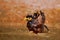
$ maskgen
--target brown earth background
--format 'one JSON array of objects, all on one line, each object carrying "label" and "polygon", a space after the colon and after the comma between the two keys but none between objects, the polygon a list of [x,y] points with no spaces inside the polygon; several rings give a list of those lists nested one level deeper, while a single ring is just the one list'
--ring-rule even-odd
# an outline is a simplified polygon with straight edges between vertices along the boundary
[{"label": "brown earth background", "polygon": [[[46,20],[45,24],[49,27],[53,27],[60,28],[60,0],[0,0],[0,26],[8,26],[6,25],[14,26],[18,27],[18,25],[24,25],[26,24],[26,20],[25,22],[24,18],[28,13],[35,13],[33,12],[41,10],[45,13],[46,19]],[[20,27],[21,26],[19,26],[19,27]]]}]

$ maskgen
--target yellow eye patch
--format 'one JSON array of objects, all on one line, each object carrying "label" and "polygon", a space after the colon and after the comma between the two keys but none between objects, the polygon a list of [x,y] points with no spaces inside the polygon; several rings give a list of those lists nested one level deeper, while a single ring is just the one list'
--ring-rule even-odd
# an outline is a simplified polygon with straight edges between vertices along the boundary
[{"label": "yellow eye patch", "polygon": [[28,20],[32,20],[32,18],[28,18]]},{"label": "yellow eye patch", "polygon": [[28,20],[28,21],[33,19],[31,18],[24,18],[24,20]]}]

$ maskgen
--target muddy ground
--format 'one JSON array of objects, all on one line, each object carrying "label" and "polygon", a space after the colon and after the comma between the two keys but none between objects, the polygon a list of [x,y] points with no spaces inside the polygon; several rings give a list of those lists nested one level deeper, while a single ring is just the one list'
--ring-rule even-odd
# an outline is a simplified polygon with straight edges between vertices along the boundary
[{"label": "muddy ground", "polygon": [[18,28],[12,27],[4,27],[0,26],[0,40],[60,40],[60,29],[58,29],[54,27],[49,27],[50,31],[47,33],[40,33],[36,34],[29,32],[27,28],[26,27],[22,27],[22,26]]}]

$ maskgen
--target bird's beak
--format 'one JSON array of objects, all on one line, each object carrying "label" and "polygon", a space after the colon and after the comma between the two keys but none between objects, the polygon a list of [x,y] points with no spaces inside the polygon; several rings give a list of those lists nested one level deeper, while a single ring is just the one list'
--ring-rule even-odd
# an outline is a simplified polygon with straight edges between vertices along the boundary
[{"label": "bird's beak", "polygon": [[27,18],[24,18],[24,20],[27,20]]},{"label": "bird's beak", "polygon": [[24,20],[28,20],[28,21],[33,19],[31,18],[24,18]]}]

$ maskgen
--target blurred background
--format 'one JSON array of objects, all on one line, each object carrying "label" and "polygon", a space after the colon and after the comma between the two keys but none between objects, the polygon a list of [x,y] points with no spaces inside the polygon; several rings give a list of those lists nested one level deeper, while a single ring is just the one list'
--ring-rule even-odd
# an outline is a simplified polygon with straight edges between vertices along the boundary
[{"label": "blurred background", "polygon": [[[21,31],[25,32],[29,30],[26,28],[26,20],[25,22],[24,18],[28,13],[33,14],[34,12],[42,10],[45,14],[46,18],[46,22],[45,23],[48,27],[57,28],[59,29],[60,27],[60,0],[0,0],[0,32],[4,32],[2,33],[13,31],[11,32],[15,31],[19,30],[17,31]],[[1,37],[2,37],[4,36],[0,36]],[[56,31],[56,30],[55,29],[55,31]],[[2,39],[3,38],[1,38],[1,39]],[[15,39],[14,38],[14,40],[15,40]],[[28,39],[27,38],[27,40],[28,40]]]},{"label": "blurred background", "polygon": [[58,27],[60,24],[60,17],[59,19],[60,15],[60,0],[22,0],[24,1],[20,0],[0,0],[0,25],[8,25],[13,24],[11,25],[18,24],[16,25],[21,24],[26,24],[24,22],[26,21],[23,20],[26,15],[26,14],[30,13],[30,14],[35,12],[38,11],[42,10],[45,14],[46,18],[46,25],[51,26],[49,27],[54,26]]}]

